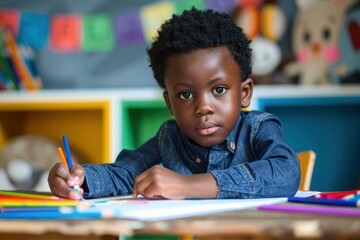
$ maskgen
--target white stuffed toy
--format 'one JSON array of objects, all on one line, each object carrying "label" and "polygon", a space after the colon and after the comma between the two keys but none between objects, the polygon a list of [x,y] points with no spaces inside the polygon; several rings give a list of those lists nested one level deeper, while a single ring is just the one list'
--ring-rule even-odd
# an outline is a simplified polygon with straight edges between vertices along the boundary
[{"label": "white stuffed toy", "polygon": [[[56,164],[56,163],[61,161],[57,151],[58,144],[50,139],[42,136],[28,135],[12,138],[0,151],[0,189],[5,190],[26,190],[49,191],[47,179],[50,168]],[[77,157],[73,157],[75,163]]]},{"label": "white stuffed toy", "polygon": [[331,83],[328,74],[330,66],[336,62],[340,56],[339,39],[340,33],[347,10],[357,1],[355,0],[297,0],[298,12],[294,22],[292,40],[293,49],[296,56],[297,61],[285,67],[285,71],[289,77],[299,76],[299,84],[324,84]]}]

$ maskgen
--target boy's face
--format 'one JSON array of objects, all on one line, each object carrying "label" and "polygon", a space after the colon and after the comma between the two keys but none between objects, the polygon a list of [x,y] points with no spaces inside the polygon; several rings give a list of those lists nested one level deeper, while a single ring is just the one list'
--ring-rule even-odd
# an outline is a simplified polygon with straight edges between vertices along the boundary
[{"label": "boy's face", "polygon": [[222,143],[233,129],[238,119],[242,107],[248,107],[251,99],[253,84],[251,78],[241,82],[240,70],[227,47],[217,47],[215,48],[197,50],[189,53],[176,54],[169,57],[166,64],[165,81],[166,90],[164,96],[170,113],[175,117],[178,124],[182,131],[190,138],[197,143],[203,146],[210,146]]}]

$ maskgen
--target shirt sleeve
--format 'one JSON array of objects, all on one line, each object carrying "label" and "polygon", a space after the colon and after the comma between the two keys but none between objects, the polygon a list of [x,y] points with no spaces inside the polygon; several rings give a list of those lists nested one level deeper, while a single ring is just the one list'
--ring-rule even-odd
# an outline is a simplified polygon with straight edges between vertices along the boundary
[{"label": "shirt sleeve", "polygon": [[298,158],[291,148],[285,144],[282,138],[282,131],[280,123],[277,119],[269,119],[264,121],[257,127],[256,134],[249,138],[253,158],[249,157],[249,161],[244,163],[239,164],[224,170],[215,170],[211,172],[218,181],[219,192],[217,198],[253,198],[276,197],[284,197],[294,195],[298,188],[300,180],[300,170]]},{"label": "shirt sleeve", "polygon": [[158,147],[157,138],[154,137],[134,151],[126,150],[122,150],[119,154],[115,162],[110,164],[87,164],[83,165],[85,172],[85,181],[83,185],[84,191],[84,198],[91,198],[107,196],[113,196],[125,194],[131,194],[133,190],[133,186],[135,177],[152,166],[161,163]]}]

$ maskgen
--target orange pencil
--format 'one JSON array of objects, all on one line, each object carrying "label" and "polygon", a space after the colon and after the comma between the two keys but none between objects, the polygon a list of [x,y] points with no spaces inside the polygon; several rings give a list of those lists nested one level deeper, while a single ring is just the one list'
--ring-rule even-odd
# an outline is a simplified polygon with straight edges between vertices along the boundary
[{"label": "orange pencil", "polygon": [[69,169],[65,155],[61,147],[59,147],[57,148],[58,154],[59,154],[62,161],[65,167],[69,170]]}]

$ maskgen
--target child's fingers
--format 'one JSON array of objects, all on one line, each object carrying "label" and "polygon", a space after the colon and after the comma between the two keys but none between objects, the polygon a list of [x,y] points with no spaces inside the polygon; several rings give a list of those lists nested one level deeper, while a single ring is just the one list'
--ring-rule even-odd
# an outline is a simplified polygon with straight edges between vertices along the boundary
[{"label": "child's fingers", "polygon": [[85,173],[84,168],[80,165],[79,164],[75,164],[73,167],[71,174],[71,176],[67,181],[70,186],[76,185],[80,185],[81,186],[83,184],[84,180]]},{"label": "child's fingers", "polygon": [[142,194],[142,189],[147,185],[146,180],[147,174],[148,176],[148,171],[146,171],[136,177],[135,180],[133,188],[133,191],[132,198],[136,199],[138,195],[138,194]]},{"label": "child's fingers", "polygon": [[142,181],[147,178],[147,177],[149,174],[149,170],[147,170],[145,171],[137,176],[136,176],[135,180],[135,184],[136,184]]},{"label": "child's fingers", "polygon": [[[144,178],[136,178],[136,181],[134,185],[133,192],[133,198],[137,198],[137,195],[140,194],[147,198],[152,198],[156,195],[154,192],[154,188],[156,184],[154,183],[150,177],[146,177]],[[145,175],[147,176],[146,172]]]},{"label": "child's fingers", "polygon": [[51,181],[50,186],[52,193],[58,196],[68,198],[72,198],[71,196],[73,191],[66,182],[63,178],[57,176]]},{"label": "child's fingers", "polygon": [[74,199],[78,200],[84,198],[82,197],[84,192],[82,188],[80,188],[84,181],[85,172],[84,168],[80,165],[78,164],[74,164],[71,173],[71,175],[68,180],[67,178],[67,183],[70,187],[71,185],[72,191],[68,194],[71,194],[68,196],[72,199]]},{"label": "child's fingers", "polygon": [[142,173],[136,177],[134,182],[132,198],[136,199],[139,193],[140,195],[141,191],[141,189],[139,192],[139,189],[142,184],[141,184],[148,174],[148,171],[146,171]]},{"label": "child's fingers", "polygon": [[[80,194],[82,197],[83,191],[84,190],[80,190],[76,193],[74,189],[70,187],[76,184],[81,185],[83,181],[84,177],[82,175],[82,180],[80,184],[80,180],[78,176],[72,176],[68,170],[67,167],[60,163],[57,163],[50,171],[48,179],[49,186],[51,190],[52,193],[58,196],[66,198],[74,199],[78,199]],[[81,174],[84,175],[83,171],[79,170],[74,171],[81,176]]]},{"label": "child's fingers", "polygon": [[142,195],[149,199],[164,199],[164,196],[163,198],[162,194],[155,184],[149,184],[151,185],[147,185],[142,191]]},{"label": "child's fingers", "polygon": [[52,190],[57,188],[57,183],[58,185],[61,180],[62,179],[64,183],[66,179],[66,178],[69,174],[70,173],[66,173],[66,169],[63,167],[61,163],[58,163],[54,165],[54,166],[50,171],[48,176],[48,180],[49,186],[51,189]]},{"label": "child's fingers", "polygon": [[134,186],[132,197],[134,199],[136,199],[138,195],[138,193],[135,187]]},{"label": "child's fingers", "polygon": [[65,181],[69,179],[71,175],[70,174],[70,173],[66,167],[62,164],[61,163],[57,163],[54,167],[53,169],[55,169],[55,174],[56,176],[61,178],[65,180]]}]

